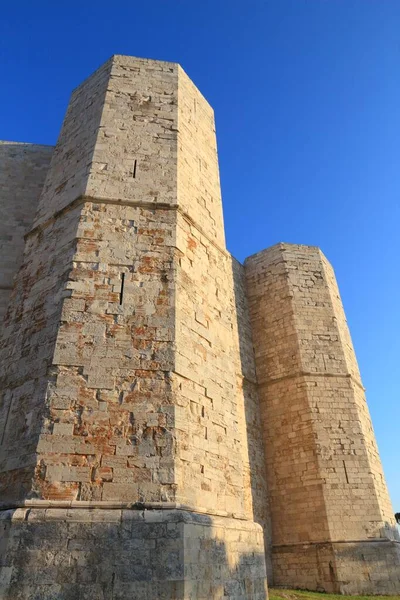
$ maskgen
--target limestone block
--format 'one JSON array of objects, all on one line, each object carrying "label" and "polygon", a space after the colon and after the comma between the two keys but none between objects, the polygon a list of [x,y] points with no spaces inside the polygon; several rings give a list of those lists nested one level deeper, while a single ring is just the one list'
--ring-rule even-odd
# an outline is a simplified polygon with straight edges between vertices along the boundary
[{"label": "limestone block", "polygon": [[251,522],[205,515],[179,510],[126,510],[76,507],[68,510],[57,508],[37,510],[34,519],[29,512],[21,521],[14,511],[9,511],[3,520],[5,535],[0,551],[0,595],[5,600],[32,600],[40,594],[44,598],[56,597],[60,600],[71,598],[135,598],[142,600],[184,600],[217,598],[265,600],[267,596],[263,533],[261,527]]}]

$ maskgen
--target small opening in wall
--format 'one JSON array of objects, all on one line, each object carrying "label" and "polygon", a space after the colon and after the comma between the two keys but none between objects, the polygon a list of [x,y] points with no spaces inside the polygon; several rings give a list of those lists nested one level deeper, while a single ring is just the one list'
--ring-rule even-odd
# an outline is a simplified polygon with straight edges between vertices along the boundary
[{"label": "small opening in wall", "polygon": [[133,168],[132,177],[135,178],[136,178],[137,164],[137,160],[135,159],[133,164]]},{"label": "small opening in wall", "polygon": [[121,276],[121,282],[120,297],[119,304],[122,305],[123,301],[124,286],[125,274],[126,273],[122,273]]},{"label": "small opening in wall", "polygon": [[344,459],[343,461],[343,465],[346,478],[347,483],[349,483],[349,481],[346,465]]}]

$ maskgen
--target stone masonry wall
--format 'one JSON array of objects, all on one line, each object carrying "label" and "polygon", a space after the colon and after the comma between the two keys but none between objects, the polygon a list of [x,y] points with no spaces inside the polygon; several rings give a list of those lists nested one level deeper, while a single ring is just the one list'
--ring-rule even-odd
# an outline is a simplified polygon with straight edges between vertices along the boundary
[{"label": "stone masonry wall", "polygon": [[327,280],[333,308],[347,366],[348,371],[354,379],[353,387],[353,391],[359,414],[359,420],[362,433],[365,442],[365,447],[368,458],[369,466],[373,476],[375,491],[379,504],[381,513],[381,520],[389,525],[389,529],[395,525],[393,518],[393,509],[385,480],[381,462],[367,403],[362,385],[357,385],[357,381],[361,384],[361,379],[356,358],[349,331],[334,272],[332,267],[323,255],[321,256],[324,273]]},{"label": "stone masonry wall", "polygon": [[[10,506],[23,505],[32,497],[41,501],[78,503],[87,521],[90,507],[103,510],[110,501],[116,513],[120,506],[177,501],[200,510],[224,515],[220,528],[232,530],[208,557],[204,574],[191,539],[180,560],[186,569],[173,580],[185,579],[184,598],[201,598],[214,593],[236,599],[246,594],[265,599],[265,559],[260,527],[252,521],[266,522],[264,468],[257,395],[244,288],[244,273],[225,250],[212,110],[176,64],[115,56],[73,93],[26,247],[1,350],[5,365],[0,480],[2,500]],[[31,581],[27,570],[16,580],[19,562],[14,554],[10,565],[4,563],[7,593],[15,593],[21,580],[23,598],[39,593],[40,581]],[[167,574],[146,573],[144,577],[134,569],[135,561],[130,552],[128,561],[134,593],[142,593],[141,581],[167,579]],[[57,541],[47,541],[49,551],[56,554],[67,518],[54,512]],[[28,518],[27,533],[33,540],[31,564],[41,564],[35,526]],[[206,525],[219,535],[215,519],[201,525],[199,539],[203,541]],[[94,534],[102,560],[108,551],[103,547],[101,530]],[[68,547],[63,554],[73,577],[73,552]],[[105,588],[124,576],[107,572]],[[215,542],[199,542],[202,557]],[[42,577],[53,577],[52,565],[45,564]],[[10,536],[18,536],[19,525],[12,523]],[[215,576],[209,573],[211,564],[218,567]],[[123,539],[115,532],[119,551]],[[38,520],[46,520],[42,508]],[[34,586],[27,592],[26,582]]]},{"label": "stone masonry wall", "polygon": [[250,258],[245,263],[248,288],[249,306],[254,340],[264,436],[266,463],[271,510],[273,544],[304,542],[311,538],[315,540],[325,540],[329,534],[325,515],[324,502],[313,438],[313,426],[304,381],[296,381],[292,374],[298,374],[300,358],[297,333],[291,306],[291,290],[289,289],[285,264],[281,257],[280,247],[275,247]]},{"label": "stone masonry wall", "polygon": [[102,113],[85,193],[88,197],[132,204],[148,204],[155,205],[164,204],[177,208],[177,144],[178,112],[178,65],[171,63],[141,59],[125,56],[114,56],[110,61],[105,88],[106,92],[102,102]]},{"label": "stone masonry wall", "polygon": [[3,600],[31,600],[35,598],[66,600],[76,599],[101,600],[201,600],[217,599],[238,600],[244,599],[267,600],[262,528],[254,523],[169,509],[162,510],[96,509],[66,507],[42,509],[35,508],[4,511],[0,514],[0,526],[2,533],[0,544],[0,595]]},{"label": "stone masonry wall", "polygon": [[[101,99],[99,95],[99,81],[103,81],[103,69],[101,69],[73,94],[40,198],[37,212],[31,228],[27,234],[22,265],[15,282],[8,313],[3,325],[4,334],[0,344],[0,361],[2,365],[0,376],[1,393],[0,484],[2,500],[21,498],[37,493],[36,482],[45,479],[46,465],[37,460],[38,438],[41,433],[57,432],[48,414],[47,395],[58,375],[52,363],[64,299],[71,295],[67,282],[73,263],[80,212],[79,208],[67,205],[86,188],[87,166],[96,138],[96,129],[101,113]],[[88,111],[87,128],[81,127],[82,122],[77,119]]]},{"label": "stone masonry wall", "polygon": [[170,373],[173,363],[172,343],[174,327],[173,316],[173,214],[168,211],[157,211],[156,215],[150,210],[133,207],[86,203],[82,209],[72,270],[66,286],[71,296],[65,300],[53,360],[58,375],[49,393],[48,431],[42,437],[38,448],[41,460],[46,469],[40,492],[41,497],[117,500],[168,500],[173,498],[174,472],[174,443],[172,432],[174,416]]},{"label": "stone masonry wall", "polygon": [[265,484],[262,441],[259,435],[260,427],[254,359],[242,271],[225,249],[214,117],[212,109],[181,68],[179,72],[178,117],[178,200],[179,207],[176,244],[178,250],[176,302],[176,349],[175,366],[178,405],[176,409],[178,500],[208,509],[217,505],[220,509],[266,523]]},{"label": "stone masonry wall", "polygon": [[182,69],[178,67],[179,84],[178,93],[178,187],[179,207],[197,227],[202,232],[221,249],[225,249],[225,236],[223,220],[221,191],[220,184],[214,111],[193,83]]},{"label": "stone masonry wall", "polygon": [[[176,112],[177,79],[169,64],[110,60],[74,92],[53,159],[27,249],[36,243],[35,258],[26,255],[16,294],[23,316],[23,328],[19,326],[20,314],[11,315],[4,350],[7,397],[13,399],[3,403],[7,433],[17,436],[12,417],[22,407],[17,391],[40,358],[40,371],[35,370],[36,381],[43,376],[41,385],[35,384],[35,400],[26,393],[24,412],[30,416],[33,403],[37,411],[20,436],[20,454],[29,457],[19,462],[6,434],[3,440],[4,454],[13,458],[4,471],[5,498],[28,492],[18,483],[18,469],[35,460],[32,451],[36,440],[38,456],[30,494],[43,498],[123,500],[168,500],[174,489],[171,384],[169,374],[173,366],[172,347],[174,319],[174,212],[148,209],[141,196],[151,181],[144,167],[146,160],[139,160],[134,174],[117,168],[127,153],[124,134],[132,146],[143,136],[142,146],[156,164],[152,176],[152,188],[164,193],[164,178],[176,172],[176,154],[168,136],[174,121],[157,112],[157,102]],[[94,193],[96,185],[102,186],[102,170],[108,170],[106,191],[111,197],[98,204],[84,201],[83,192]],[[137,206],[118,206],[115,202],[125,192],[127,178],[134,183],[137,197],[130,198]],[[29,331],[36,320],[40,329],[38,336],[43,348],[38,352],[34,343],[26,346],[25,331]],[[129,65],[131,95],[125,93],[123,86],[125,62]],[[152,86],[152,114],[142,101],[142,94],[149,91],[149,81]],[[25,345],[17,358],[11,349],[15,338]],[[161,85],[157,73],[164,73],[171,84]],[[63,254],[55,265],[51,259],[58,256],[58,244]],[[24,449],[25,439],[29,440],[28,449]],[[99,170],[99,152],[103,163]],[[24,482],[30,474],[23,472]],[[175,84],[176,95],[170,95]]]},{"label": "stone masonry wall", "polygon": [[[276,584],[301,586],[305,588],[344,591],[350,575],[348,570],[343,571],[344,561],[336,561],[337,556],[344,556],[343,547],[335,547],[336,542],[368,546],[368,541],[386,540],[391,561],[397,561],[396,545],[388,541],[398,539],[355,357],[332,269],[318,248],[280,244],[246,260],[250,314],[252,320],[266,454],[267,476],[271,508],[274,580]],[[358,564],[358,584],[353,587],[352,592],[374,591],[377,568],[377,554],[359,551],[357,556],[369,557]],[[397,589],[399,583],[388,562],[385,578],[387,594]],[[358,559],[350,559],[351,551],[346,550],[354,569]]]},{"label": "stone masonry wall", "polygon": [[178,64],[115,55],[73,92],[56,149],[1,142],[4,225],[0,238],[0,320],[5,313],[0,344],[0,511],[0,596],[24,600],[84,597],[108,600],[129,597],[144,599],[266,598],[265,562],[270,575],[272,557],[274,584],[345,593],[400,593],[400,545],[358,368],[333,270],[318,248],[281,244],[248,258],[243,267],[226,251],[213,110]]},{"label": "stone masonry wall", "polygon": [[22,261],[24,246],[24,235],[31,225],[47,172],[53,149],[51,146],[46,146],[13,142],[0,141],[0,295],[0,337],[2,324],[8,304],[13,284],[13,279],[19,268]]},{"label": "stone masonry wall", "polygon": [[[229,256],[216,247],[193,226],[181,218],[178,242],[182,251],[178,270],[177,293],[177,343],[176,368],[179,384],[179,396],[182,407],[176,414],[176,424],[178,431],[178,455],[181,460],[180,482],[183,495],[178,499],[211,508],[216,502],[221,509],[244,515],[265,514],[265,483],[261,439],[255,437],[259,427],[258,399],[251,355],[251,340],[247,341],[247,365],[242,364],[234,290],[233,264]],[[241,345],[246,344],[245,338],[241,338]]]},{"label": "stone masonry wall", "polygon": [[[244,303],[243,273],[225,250],[213,111],[178,65],[116,56],[74,91],[40,202],[38,215],[28,239],[28,252],[35,246],[35,259],[27,254],[15,292],[19,309],[10,316],[3,355],[8,363],[5,385],[9,401],[4,403],[4,461],[8,461],[3,476],[7,496],[26,493],[19,485],[18,472],[28,461],[31,471],[23,473],[24,482],[35,467],[31,494],[47,499],[145,501],[177,500],[207,509],[217,506],[227,512],[266,523],[265,484],[254,366],[249,323],[245,326],[247,339],[242,334],[246,308],[238,320],[236,306]],[[35,418],[15,429],[23,392],[24,413],[31,414],[29,394],[18,390],[26,381],[31,365],[38,363]],[[37,337],[43,348],[27,345],[25,334],[35,322],[39,329]],[[25,456],[19,463],[10,440],[23,430],[19,452]],[[22,345],[17,362],[11,351],[17,329]],[[35,466],[33,453],[36,441],[38,454]]]},{"label": "stone masonry wall", "polygon": [[264,526],[267,555],[267,567],[269,569],[271,532],[270,515],[270,509],[266,483],[265,461],[262,424],[260,414],[259,396],[254,357],[253,340],[246,287],[246,278],[244,266],[231,257],[231,266],[233,275],[234,291],[234,311],[237,321],[233,323],[236,345],[237,343],[240,359],[238,385],[240,392],[238,398],[243,400],[243,405],[239,405],[240,418],[239,425],[242,429],[242,438],[248,442],[244,448],[243,472],[245,491],[245,504],[247,499],[250,505],[246,510],[249,514],[253,513],[253,519]]},{"label": "stone masonry wall", "polygon": [[4,324],[4,336],[0,345],[0,361],[1,367],[0,386],[0,495],[3,502],[24,497],[31,492],[33,473],[37,464],[36,454],[39,436],[44,426],[44,419],[47,411],[46,400],[48,388],[53,384],[55,373],[51,365],[63,302],[71,294],[65,287],[71,269],[75,246],[75,237],[80,212],[76,209],[69,212],[62,221],[58,220],[50,224],[44,236],[39,232],[28,236],[25,247],[23,264],[16,278],[8,312]]},{"label": "stone masonry wall", "polygon": [[[112,62],[108,61],[94,73],[83,83],[73,91],[56,146],[54,150],[47,178],[41,195],[38,209],[35,219],[35,227],[46,227],[50,221],[65,211],[70,205],[84,194],[87,188],[89,175],[96,167],[93,156],[99,132],[99,127],[102,116],[106,90]],[[85,114],[85,121],[83,126],[82,118]]]}]

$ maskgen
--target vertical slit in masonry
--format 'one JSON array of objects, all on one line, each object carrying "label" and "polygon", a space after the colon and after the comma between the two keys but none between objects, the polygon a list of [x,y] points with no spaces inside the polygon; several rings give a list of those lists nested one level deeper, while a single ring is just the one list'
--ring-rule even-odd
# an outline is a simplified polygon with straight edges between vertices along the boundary
[{"label": "vertical slit in masonry", "polygon": [[0,445],[4,445],[3,444],[5,438],[8,422],[9,417],[11,409],[12,403],[12,397],[10,397],[9,405],[8,405],[6,417],[4,424],[3,432],[2,433]]},{"label": "vertical slit in masonry", "polygon": [[119,304],[122,305],[123,301],[124,286],[125,274],[126,273],[122,273],[121,276],[121,284],[120,295]]},{"label": "vertical slit in masonry", "polygon": [[346,465],[344,459],[343,461],[343,465],[346,478],[347,483],[349,484],[349,482],[347,470]]},{"label": "vertical slit in masonry", "polygon": [[136,178],[137,165],[137,161],[135,158],[134,162],[133,167],[132,177],[135,178]]}]

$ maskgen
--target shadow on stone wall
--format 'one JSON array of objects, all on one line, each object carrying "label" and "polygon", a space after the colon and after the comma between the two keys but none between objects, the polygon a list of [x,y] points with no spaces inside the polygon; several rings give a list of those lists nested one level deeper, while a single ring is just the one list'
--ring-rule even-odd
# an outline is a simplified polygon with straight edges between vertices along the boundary
[{"label": "shadow on stone wall", "polygon": [[47,172],[53,148],[48,146],[16,142],[0,141],[0,189],[1,193],[0,210],[0,274],[1,278],[0,295],[0,338],[2,334],[2,322],[8,306],[13,283],[13,279],[21,264],[24,246],[24,234],[31,225]]},{"label": "shadow on stone wall", "polygon": [[[380,533],[381,538],[385,538],[392,541],[399,542],[400,542],[400,533],[398,528],[397,525],[391,523],[385,522],[385,526],[381,528]],[[397,520],[395,515],[395,519]]]},{"label": "shadow on stone wall", "polygon": [[261,524],[264,529],[268,579],[272,582],[271,551],[271,527],[269,511],[269,504],[266,481],[263,435],[256,377],[254,352],[249,314],[244,267],[235,258],[231,257],[231,263],[234,293],[234,297],[241,368],[243,379],[244,414],[246,426],[247,447],[250,472],[250,482],[252,501],[253,518],[255,522]]},{"label": "shadow on stone wall", "polygon": [[[40,469],[35,462],[40,434],[52,433],[47,420],[49,410],[46,396],[56,383],[57,368],[52,366],[64,301],[71,293],[64,287],[73,268],[80,212],[74,205],[86,187],[90,171],[86,167],[94,153],[97,132],[101,121],[103,100],[97,89],[91,97],[85,93],[85,87],[79,87],[73,92],[62,128],[47,172],[48,162],[39,177],[39,165],[32,171],[33,182],[29,176],[14,178],[11,184],[14,211],[17,196],[22,196],[24,213],[31,184],[35,183],[36,213],[32,205],[29,219],[24,217],[19,249],[23,255],[18,257],[18,265],[23,261],[16,273],[4,318],[0,343],[0,362],[2,369],[0,378],[0,420],[0,497],[2,501],[42,495],[41,490],[32,490],[32,480]],[[86,113],[86,126],[91,132],[90,140],[85,138],[86,129],[75,127],[78,120],[85,120],[81,113],[90,107],[89,118]],[[6,142],[0,148],[3,154],[14,152],[22,146]],[[23,144],[22,151],[41,147]],[[101,67],[91,78],[102,78]]]},{"label": "shadow on stone wall", "polygon": [[308,543],[274,547],[273,553],[274,567],[275,587],[292,588],[339,594],[360,595],[364,594],[368,595],[399,594],[400,590],[400,544],[387,539],[372,539],[364,541],[348,542],[334,542]]},{"label": "shadow on stone wall", "polygon": [[332,544],[334,552],[339,591],[343,594],[369,594],[380,595],[391,594],[396,595],[400,594],[400,543],[386,538],[387,539],[373,539],[356,543],[336,543]]},{"label": "shadow on stone wall", "polygon": [[268,569],[272,557],[274,569],[273,578],[268,571],[268,579],[278,586],[338,593],[361,594],[391,594],[400,593],[400,547],[397,527],[387,523],[380,532],[380,539],[353,542],[333,543],[329,541],[318,543],[306,542],[302,544],[285,545],[272,547],[267,490],[263,482],[264,474],[260,459],[263,435],[257,393],[257,385],[254,366],[254,349],[252,343],[252,334],[249,316],[244,267],[232,258],[232,266],[241,366],[243,377],[245,417],[249,452],[250,476],[254,520],[264,526],[265,530],[266,557]]},{"label": "shadow on stone wall", "polygon": [[183,511],[95,510],[79,509],[21,509],[5,511],[0,515],[1,530],[0,555],[0,597],[4,600],[168,600],[204,600],[212,598],[267,600],[264,553],[239,551],[246,545],[246,535],[255,535],[248,529],[223,528],[221,519]]},{"label": "shadow on stone wall", "polygon": [[[36,455],[39,437],[43,433],[51,433],[46,424],[49,409],[45,399],[57,379],[57,369],[52,364],[63,303],[63,291],[73,266],[72,260],[75,249],[75,235],[71,232],[67,240],[62,230],[62,224],[57,222],[49,226],[46,235],[36,234],[27,239],[23,263],[15,280],[9,306],[4,321],[4,338],[0,343],[0,361],[3,365],[0,381],[0,389],[5,390],[0,400],[0,494],[2,502],[32,496],[32,482],[37,464]],[[79,221],[79,214],[72,212],[69,219],[73,220],[72,231],[76,232]]]}]

